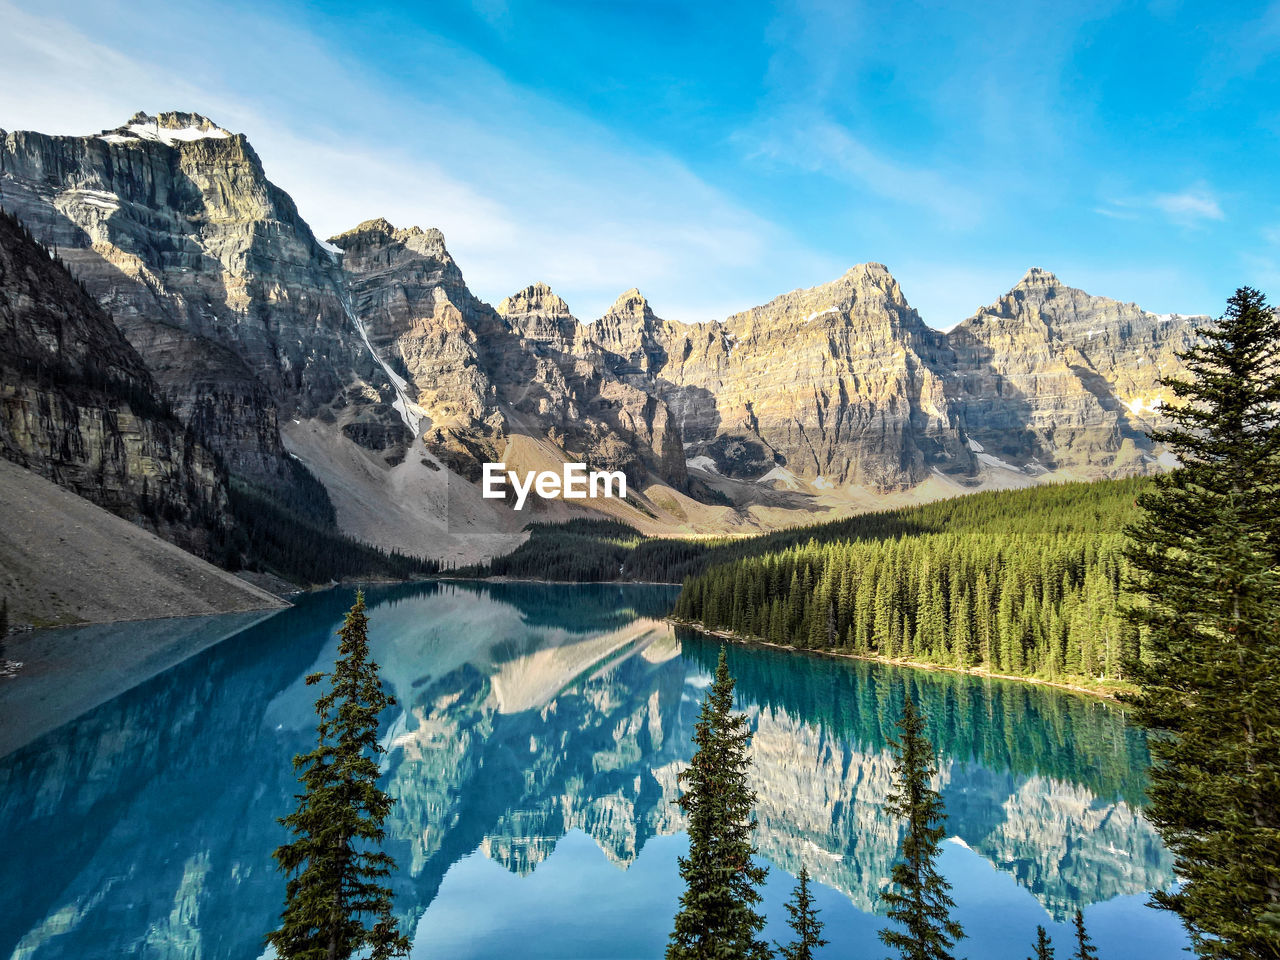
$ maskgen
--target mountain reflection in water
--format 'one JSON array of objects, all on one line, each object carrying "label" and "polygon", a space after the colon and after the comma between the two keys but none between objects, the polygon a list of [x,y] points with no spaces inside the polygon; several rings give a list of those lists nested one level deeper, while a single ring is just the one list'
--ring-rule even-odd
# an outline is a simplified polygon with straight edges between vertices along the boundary
[{"label": "mountain reflection in water", "polygon": [[[676,775],[689,758],[694,719],[720,647],[662,622],[675,596],[669,587],[444,583],[368,589],[373,653],[398,704],[384,716],[386,789],[396,798],[385,848],[397,858],[396,908],[413,931],[452,868],[480,855],[531,882],[565,835],[589,837],[620,869],[633,865],[651,838],[681,834]],[[127,955],[217,958],[257,958],[282,904],[283,882],[269,854],[286,836],[275,819],[291,810],[298,787],[288,760],[314,743],[314,696],[302,678],[331,664],[350,589],[317,594],[97,708],[0,761],[0,956],[89,958]],[[1110,704],[1033,686],[731,645],[729,665],[752,730],[760,854],[783,871],[797,873],[801,864],[862,911],[872,911],[896,853],[900,830],[881,813],[893,770],[886,743],[907,693],[922,706],[941,759],[939,777],[951,836],[1033,895],[1057,921],[1076,908],[1169,885],[1171,860],[1140,813],[1147,756],[1142,738]],[[663,884],[672,884],[676,848],[663,842]],[[578,902],[575,911],[609,913],[610,903]],[[652,918],[655,932],[669,928],[670,913]]]}]

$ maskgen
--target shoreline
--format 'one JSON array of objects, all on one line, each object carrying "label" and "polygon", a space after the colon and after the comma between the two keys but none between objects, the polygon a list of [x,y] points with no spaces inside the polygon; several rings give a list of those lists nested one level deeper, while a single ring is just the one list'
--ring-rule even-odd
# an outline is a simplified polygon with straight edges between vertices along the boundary
[{"label": "shoreline", "polygon": [[950,672],[985,679],[993,679],[1046,686],[1072,693],[1088,696],[1124,707],[1117,694],[1132,689],[1127,685],[1090,687],[1078,684],[1035,677],[998,673],[977,667],[967,668],[906,659],[892,658],[834,650],[802,648],[789,644],[779,644],[761,638],[737,635],[730,631],[710,629],[698,622],[683,620],[670,616],[663,619],[672,625],[690,628],[704,635],[748,646],[759,646],[794,653],[832,658],[863,661],[916,669]]},{"label": "shoreline", "polygon": [[[76,625],[10,634],[8,656],[24,665],[15,675],[0,679],[0,757],[6,756],[111,699],[236,634],[267,621],[289,607],[235,612]],[[122,632],[128,630],[129,643],[120,643]]]},{"label": "shoreline", "polygon": [[589,581],[577,580],[550,580],[541,578],[496,576],[487,577],[437,576],[431,579],[445,581],[483,583],[526,583],[556,585],[589,586],[594,585],[642,585],[672,587],[681,587],[682,583],[663,581],[612,580]]}]

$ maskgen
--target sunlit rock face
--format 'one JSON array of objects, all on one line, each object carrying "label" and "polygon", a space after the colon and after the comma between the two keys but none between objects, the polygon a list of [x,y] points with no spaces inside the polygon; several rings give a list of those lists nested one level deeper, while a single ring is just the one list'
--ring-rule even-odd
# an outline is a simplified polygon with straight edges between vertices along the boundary
[{"label": "sunlit rock face", "polygon": [[880,489],[908,486],[924,479],[934,467],[965,475],[973,472],[973,463],[945,399],[940,370],[948,355],[944,336],[923,324],[884,265],[858,265],[830,284],[789,293],[718,323],[683,325],[659,320],[636,290],[626,294],[590,329],[619,372],[648,384],[676,410],[691,455],[709,455],[723,474],[756,479],[778,464],[801,476]]},{"label": "sunlit rock face", "polygon": [[166,408],[146,364],[99,306],[11,217],[0,215],[0,454],[133,522],[137,522],[192,551],[204,554],[211,532],[229,523],[226,479],[209,450],[185,429]]},{"label": "sunlit rock face", "polygon": [[[398,909],[412,922],[427,909],[452,865],[478,851],[518,874],[535,875],[564,833],[577,828],[592,838],[620,870],[636,861],[650,838],[681,831],[677,777],[691,756],[693,727],[719,647],[699,640],[679,641],[649,613],[664,602],[661,590],[503,586],[477,589],[434,584],[369,589],[372,652],[399,704],[384,717],[384,785],[395,798],[385,846],[401,866],[394,878]],[[0,761],[0,835],[12,856],[0,859],[0,885],[11,892],[0,922],[0,947],[24,958],[156,953],[175,957],[256,956],[281,907],[284,885],[269,856],[286,835],[275,819],[293,808],[298,787],[288,759],[314,746],[314,688],[304,678],[333,662],[336,630],[350,595],[321,594],[186,662]],[[795,873],[801,864],[864,909],[872,909],[898,851],[899,827],[880,813],[893,779],[886,739],[907,693],[921,705],[941,755],[937,784],[948,808],[948,832],[1024,886],[1057,916],[1109,897],[1163,887],[1172,880],[1168,856],[1132,802],[1142,794],[1145,749],[1108,705],[1025,686],[733,648],[729,663],[751,731],[758,848],[778,868]]]},{"label": "sunlit rock face", "polygon": [[355,311],[376,347],[404,371],[423,416],[423,437],[428,449],[454,470],[470,479],[478,478],[480,462],[500,460],[512,435],[549,441],[560,455],[603,469],[624,470],[634,485],[651,476],[681,486],[685,480],[682,442],[670,412],[660,399],[625,384],[606,370],[596,349],[583,338],[566,304],[547,287],[537,283],[503,300],[496,310],[470,293],[438,230],[397,229],[385,220],[372,220],[332,239],[343,251]]},{"label": "sunlit rock face", "polygon": [[1034,268],[1009,293],[957,326],[948,336],[957,358],[956,375],[947,385],[953,405],[962,413],[966,432],[986,457],[994,457],[1035,472],[1064,468],[1088,477],[1148,470],[1159,457],[1145,436],[1157,422],[1159,408],[1173,398],[1157,381],[1182,370],[1177,354],[1194,344],[1194,330],[1210,318],[1151,314],[1137,306],[1091,295],[1063,284],[1054,274]]},{"label": "sunlit rock face", "polygon": [[0,133],[0,205],[19,216],[38,238],[56,249],[128,337],[183,420],[201,429],[234,472],[260,480],[285,474],[277,417],[306,415],[353,382],[367,379],[378,390],[380,372],[347,314],[337,257],[318,243],[288,195],[267,180],[259,158],[243,135],[230,133],[197,114],[162,113],[155,117],[139,114],[118,129],[95,136],[51,136],[29,132]]},{"label": "sunlit rock face", "polygon": [[[1073,289],[1035,268],[1009,293],[945,334],[923,323],[886,266],[866,262],[826,285],[791,292],[721,321],[685,325],[661,319],[638,289],[627,290],[600,319],[584,325],[546,284],[531,284],[492,307],[471,294],[439,231],[369,220],[324,244],[316,239],[287,194],[268,181],[249,141],[197,114],[137,115],[117,129],[84,138],[0,131],[0,203],[59,253],[126,334],[183,422],[205,436],[235,475],[279,484],[292,482],[279,427],[296,418],[323,434],[325,454],[343,463],[355,453],[336,441],[351,441],[395,468],[419,441],[435,459],[470,481],[516,445],[542,468],[567,459],[626,472],[634,488],[656,479],[705,499],[707,492],[686,473],[688,462],[731,478],[760,481],[777,468],[819,490],[895,491],[942,475],[949,491],[992,479],[1017,485],[1051,472],[1080,477],[1115,476],[1156,469],[1162,453],[1144,440],[1167,396],[1156,380],[1174,371],[1199,319],[1160,315]],[[737,488],[740,506],[752,502],[752,488]]]},{"label": "sunlit rock face", "polygon": [[1056,468],[1088,478],[1151,471],[1159,455],[1144,438],[1168,398],[1156,381],[1181,369],[1176,352],[1188,348],[1203,317],[1161,316],[1065,286],[1051,274],[1034,268],[1011,292],[946,334],[925,326],[883,264],[856,266],[836,282],[786,295],[720,322],[685,325],[661,320],[638,290],[628,291],[586,332],[603,350],[608,368],[629,383],[662,396],[680,423],[688,457],[708,457],[721,474],[758,480],[777,465],[810,480],[882,490],[910,487],[937,471],[962,481],[995,470],[1034,478]]}]

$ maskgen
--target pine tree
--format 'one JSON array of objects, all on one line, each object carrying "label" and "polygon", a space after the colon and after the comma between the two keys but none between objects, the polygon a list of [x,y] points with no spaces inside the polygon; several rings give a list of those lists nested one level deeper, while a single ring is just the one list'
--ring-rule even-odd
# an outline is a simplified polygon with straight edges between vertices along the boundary
[{"label": "pine tree", "polygon": [[1037,939],[1034,948],[1034,955],[1027,960],[1054,960],[1055,951],[1044,927],[1037,925]]},{"label": "pine tree", "polygon": [[714,681],[702,704],[693,739],[698,749],[679,779],[686,788],[677,802],[688,817],[689,855],[679,858],[680,875],[686,884],[666,953],[667,960],[718,958],[729,960],[763,960],[771,955],[768,945],[757,937],[766,921],[754,908],[762,899],[757,887],[763,883],[768,869],[752,863],[755,850],[750,839],[757,822],[751,813],[757,796],[748,783],[750,737],[744,715],[732,713],[734,682],[728,671],[726,653],[722,646]]},{"label": "pine tree", "polygon": [[802,865],[797,884],[793,891],[792,899],[785,905],[789,915],[788,922],[797,937],[788,945],[776,944],[784,960],[812,960],[815,949],[826,945],[830,942],[820,937],[825,923],[817,919],[818,910],[813,907],[813,898],[809,891],[809,874],[806,867]]},{"label": "pine tree", "polygon": [[949,917],[955,904],[949,894],[951,886],[936,869],[935,862],[946,829],[942,826],[945,816],[941,797],[928,783],[936,772],[933,747],[924,735],[924,721],[908,695],[899,724],[899,739],[890,742],[894,750],[895,784],[885,803],[886,813],[906,822],[898,860],[891,873],[892,887],[882,893],[887,916],[903,929],[885,928],[878,933],[881,940],[907,960],[952,960],[951,948],[964,934],[961,926]]},{"label": "pine tree", "polygon": [[1071,960],[1098,960],[1098,952],[1086,931],[1082,911],[1077,908],[1074,918],[1074,924],[1077,948]]},{"label": "pine tree", "polygon": [[[273,852],[280,870],[290,875],[281,926],[266,937],[280,957],[304,960],[344,960],[359,951],[375,960],[408,954],[409,944],[391,916],[391,890],[381,883],[396,865],[390,856],[373,848],[386,834],[382,825],[394,801],[378,787],[378,715],[396,701],[382,690],[377,664],[369,658],[364,596],[359,592],[340,632],[341,642],[329,690],[316,700],[318,745],[313,751],[294,757],[293,764],[304,789],[295,812],[280,820],[296,837]],[[318,672],[305,678],[308,685],[319,683],[326,675]]]},{"label": "pine tree", "polygon": [[1152,434],[1177,456],[1182,466],[1153,480],[1154,489],[1138,498],[1145,516],[1130,529],[1129,559],[1139,575],[1134,586],[1143,603],[1129,611],[1130,626],[1144,629],[1149,655],[1130,667],[1141,688],[1134,700],[1139,720],[1153,730],[1150,802],[1147,814],[1174,855],[1180,887],[1152,894],[1155,904],[1179,913],[1199,954],[1216,958],[1280,958],[1280,670],[1280,445],[1280,319],[1257,290],[1238,289],[1218,325],[1202,331],[1202,342],[1182,355],[1191,379],[1163,381],[1184,404],[1166,410],[1170,427]]}]

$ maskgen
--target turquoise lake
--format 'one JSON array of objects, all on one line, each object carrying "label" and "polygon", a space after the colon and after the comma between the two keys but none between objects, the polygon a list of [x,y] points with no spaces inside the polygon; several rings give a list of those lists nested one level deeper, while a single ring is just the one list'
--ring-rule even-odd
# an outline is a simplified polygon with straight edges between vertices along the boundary
[{"label": "turquoise lake", "polygon": [[[370,640],[386,686],[399,702],[385,714],[385,788],[395,799],[385,849],[397,859],[396,907],[418,958],[656,958],[662,956],[680,890],[676,859],[686,848],[675,785],[720,645],[663,623],[677,591],[655,586],[430,583],[369,588]],[[770,939],[787,940],[784,903],[803,863],[815,878],[829,957],[884,957],[876,902],[896,855],[899,831],[880,811],[893,773],[886,742],[907,693],[923,707],[940,760],[939,784],[949,816],[942,860],[967,935],[957,956],[1023,960],[1041,923],[1066,957],[1072,913],[1080,907],[1103,960],[1180,958],[1187,941],[1175,917],[1146,907],[1147,891],[1173,883],[1170,857],[1142,815],[1147,755],[1143,738],[1110,703],[1030,685],[731,645],[728,662],[752,730],[760,860],[770,867],[764,902]],[[314,697],[303,677],[331,665],[351,589],[335,589],[310,596],[97,707],[0,760],[0,958],[258,958],[282,906],[284,885],[270,852],[288,837],[276,819],[292,810],[297,786],[289,760],[314,745]]]}]

